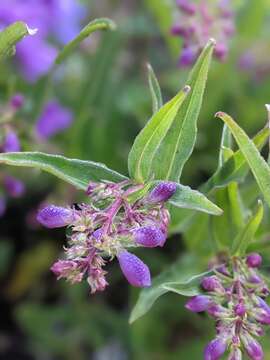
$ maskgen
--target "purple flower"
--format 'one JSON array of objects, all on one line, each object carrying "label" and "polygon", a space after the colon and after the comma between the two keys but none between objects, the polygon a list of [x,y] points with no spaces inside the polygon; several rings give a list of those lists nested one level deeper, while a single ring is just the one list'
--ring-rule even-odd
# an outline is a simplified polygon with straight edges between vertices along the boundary
[{"label": "purple flower", "polygon": [[243,317],[246,313],[246,308],[243,302],[239,302],[236,306],[235,304],[234,311],[237,316]]},{"label": "purple flower", "polygon": [[3,151],[6,152],[16,152],[20,151],[20,142],[18,138],[16,133],[12,131],[9,131],[6,136],[3,147]]},{"label": "purple flower", "polygon": [[196,11],[196,5],[189,0],[177,0],[177,4],[182,11],[189,15],[194,15]]},{"label": "purple flower", "polygon": [[46,140],[52,136],[64,130],[70,126],[72,122],[72,113],[67,109],[63,107],[56,101],[52,101],[47,103],[40,117],[37,122],[36,127],[36,132],[39,138]]},{"label": "purple flower", "polygon": [[199,296],[195,296],[188,300],[188,301],[185,306],[186,308],[187,309],[193,312],[202,312],[206,310],[211,302],[210,297],[205,295],[197,295]]},{"label": "purple flower", "polygon": [[143,263],[139,258],[125,250],[122,250],[117,256],[119,263],[121,269],[124,275],[130,284],[136,287],[147,287],[151,286],[151,277],[149,269],[146,264]]},{"label": "purple flower", "polygon": [[74,219],[74,213],[72,209],[65,208],[57,206],[51,205],[44,208],[38,212],[37,219],[39,223],[48,228],[54,228],[63,227],[69,225]]},{"label": "purple flower", "polygon": [[208,314],[216,318],[220,318],[224,316],[228,313],[224,307],[218,304],[212,303],[212,302],[207,306],[207,310],[206,308]]},{"label": "purple flower", "polygon": [[197,50],[193,47],[186,47],[182,49],[181,54],[179,61],[179,65],[182,66],[189,66],[194,63],[195,60],[197,55]]},{"label": "purple flower", "polygon": [[163,181],[164,182],[160,182],[150,193],[147,199],[148,202],[154,204],[154,203],[165,202],[170,198],[173,196],[176,191],[177,187],[177,184],[173,182],[169,182]]},{"label": "purple flower", "polygon": [[264,356],[262,348],[260,344],[252,337],[247,333],[245,333],[241,338],[243,342],[244,346],[245,349],[247,353],[252,360],[263,360],[264,358]]},{"label": "purple flower", "polygon": [[227,347],[227,343],[226,339],[222,337],[218,337],[210,342],[206,347],[204,351],[204,360],[216,360],[220,359],[225,352]]},{"label": "purple flower", "polygon": [[24,185],[21,181],[10,176],[5,176],[4,179],[4,185],[6,189],[10,196],[14,197],[18,197],[22,196],[25,190],[25,186]]},{"label": "purple flower", "polygon": [[253,254],[248,255],[246,261],[247,265],[251,268],[256,268],[260,267],[260,266],[262,262],[262,258],[259,254],[255,253],[251,253]]},{"label": "purple flower", "polygon": [[18,110],[23,106],[24,102],[24,96],[22,94],[18,93],[14,95],[13,95],[10,100],[10,105],[14,110]]},{"label": "purple flower", "polygon": [[57,279],[64,278],[65,278],[73,284],[81,281],[83,277],[83,272],[82,274],[80,270],[77,263],[75,261],[67,260],[59,260],[53,264],[51,268],[51,270],[57,277]]},{"label": "purple flower", "polygon": [[217,43],[215,47],[214,52],[215,55],[219,60],[224,61],[228,53],[228,46],[226,44],[219,42],[221,43]]},{"label": "purple flower", "polygon": [[166,239],[166,237],[164,234],[161,230],[161,229],[156,226],[144,226],[133,230],[134,242],[145,247],[154,247],[158,246],[163,245]]},{"label": "purple flower", "polygon": [[204,290],[213,292],[218,291],[224,292],[224,290],[223,286],[222,286],[220,281],[217,277],[217,276],[212,275],[214,276],[206,277],[204,277],[201,283],[202,286]]}]

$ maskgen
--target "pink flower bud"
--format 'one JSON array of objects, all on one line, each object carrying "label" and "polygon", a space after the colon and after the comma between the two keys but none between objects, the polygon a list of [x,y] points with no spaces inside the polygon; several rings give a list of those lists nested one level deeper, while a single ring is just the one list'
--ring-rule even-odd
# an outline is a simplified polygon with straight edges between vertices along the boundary
[{"label": "pink flower bud", "polygon": [[165,202],[170,198],[172,197],[175,192],[177,188],[177,184],[173,182],[168,182],[165,181],[161,182],[152,190],[147,198],[147,201],[150,203],[155,204],[153,203]]},{"label": "pink flower bud", "polygon": [[139,258],[125,250],[122,250],[117,256],[119,263],[121,269],[124,275],[130,284],[136,287],[147,287],[151,286],[151,277],[149,269],[146,264],[142,262]]},{"label": "pink flower bud", "polygon": [[210,342],[206,347],[204,353],[204,360],[216,360],[220,359],[225,352],[227,347],[227,343],[226,339],[222,337],[218,337]]},{"label": "pink flower bud", "polygon": [[49,205],[38,212],[37,219],[39,223],[48,228],[54,228],[63,227],[69,225],[74,219],[74,214],[72,210],[72,209],[65,208],[57,206],[51,205]]},{"label": "pink flower bud", "polygon": [[133,230],[134,242],[145,247],[154,247],[158,246],[163,245],[166,239],[165,235],[164,234],[161,230],[161,229],[156,226],[144,226]]},{"label": "pink flower bud", "polygon": [[228,53],[228,49],[227,45],[222,43],[218,43],[215,47],[214,52],[215,55],[219,60],[224,61]]},{"label": "pink flower bud", "polygon": [[246,259],[246,264],[247,262],[248,267],[252,268],[256,268],[260,267],[260,266],[262,262],[262,258],[259,254],[255,253],[251,253],[253,254],[248,255]]},{"label": "pink flower bud", "polygon": [[186,308],[187,309],[193,312],[202,312],[206,310],[211,302],[210,297],[205,295],[197,295],[199,296],[195,296],[188,300],[188,301],[185,306]]}]

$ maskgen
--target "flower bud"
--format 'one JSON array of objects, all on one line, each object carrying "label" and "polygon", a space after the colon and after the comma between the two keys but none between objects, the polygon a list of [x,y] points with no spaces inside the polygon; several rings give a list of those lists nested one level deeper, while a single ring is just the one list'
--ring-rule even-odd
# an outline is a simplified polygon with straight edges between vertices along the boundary
[{"label": "flower bud", "polygon": [[244,316],[246,312],[246,308],[243,302],[240,301],[239,303],[235,305],[234,310],[235,315],[240,316],[238,317],[242,317]]},{"label": "flower bud", "polygon": [[206,310],[211,302],[210,297],[205,295],[197,295],[188,300],[189,301],[185,304],[185,308],[193,312],[202,312]]},{"label": "flower bud", "polygon": [[117,256],[119,263],[121,269],[124,275],[130,284],[136,287],[147,287],[151,286],[151,277],[149,269],[146,264],[142,262],[139,258],[125,250],[122,250]]},{"label": "flower bud", "polygon": [[155,226],[144,226],[133,230],[134,242],[145,247],[154,247],[163,245],[166,239],[165,235],[161,230],[161,229]]},{"label": "flower bud", "polygon": [[179,61],[179,65],[182,66],[189,66],[194,63],[197,53],[197,51],[193,48],[195,47],[186,47],[182,49],[181,54]]},{"label": "flower bud", "polygon": [[212,292],[223,292],[225,291],[220,281],[217,276],[214,275],[209,277],[204,277],[201,283],[202,286],[204,290]]},{"label": "flower bud", "polygon": [[69,225],[74,219],[74,214],[72,210],[72,209],[65,208],[57,206],[51,205],[50,205],[38,211],[37,219],[39,223],[48,228],[54,228],[63,227]]},{"label": "flower bud", "polygon": [[219,43],[215,46],[214,53],[215,55],[219,60],[224,61],[228,53],[228,48],[225,44],[221,43]]},{"label": "flower bud", "polygon": [[165,181],[161,182],[152,190],[147,198],[147,200],[148,202],[153,204],[161,202],[166,202],[168,199],[172,197],[175,192],[177,188],[177,184],[173,182],[168,182]]},{"label": "flower bud", "polygon": [[248,267],[252,268],[256,268],[260,267],[261,263],[262,263],[262,259],[260,255],[256,253],[251,253],[253,254],[248,255],[246,259],[246,264],[247,262]]},{"label": "flower bud", "polygon": [[253,309],[253,314],[257,321],[259,321],[261,324],[270,325],[270,308],[266,302],[262,299],[259,297],[257,298],[257,302],[258,308]]},{"label": "flower bud", "polygon": [[4,181],[4,185],[6,189],[10,196],[15,197],[15,198],[18,197],[22,196],[25,190],[25,186],[24,185],[21,181],[10,176],[5,176]]},{"label": "flower bud", "polygon": [[263,360],[264,358],[264,356],[262,348],[260,344],[252,337],[246,332],[245,333],[241,338],[244,345],[244,347],[247,353],[252,360]]},{"label": "flower bud", "polygon": [[23,106],[24,102],[24,96],[22,94],[18,93],[18,94],[13,95],[10,100],[10,105],[14,110],[18,110]]},{"label": "flower bud", "polygon": [[242,353],[240,349],[238,348],[233,348],[229,355],[229,356],[228,360],[242,360]]},{"label": "flower bud", "polygon": [[81,281],[83,277],[83,273],[80,271],[76,262],[71,260],[59,260],[53,264],[51,268],[51,270],[57,277],[57,279],[64,278],[65,278],[72,283],[76,283]]},{"label": "flower bud", "polygon": [[20,142],[18,138],[16,133],[10,130],[6,136],[3,147],[3,151],[6,152],[16,152],[20,151]]},{"label": "flower bud", "polygon": [[206,347],[204,351],[204,360],[216,360],[220,359],[225,352],[227,347],[227,343],[226,339],[222,337],[218,337],[210,342]]},{"label": "flower bud", "polygon": [[218,304],[216,304],[212,302],[212,303],[209,304],[207,308],[207,313],[215,318],[221,318],[227,315],[228,315],[228,313],[227,309],[222,306]]},{"label": "flower bud", "polygon": [[177,4],[182,11],[188,15],[194,15],[196,11],[196,5],[189,0],[177,0]]}]

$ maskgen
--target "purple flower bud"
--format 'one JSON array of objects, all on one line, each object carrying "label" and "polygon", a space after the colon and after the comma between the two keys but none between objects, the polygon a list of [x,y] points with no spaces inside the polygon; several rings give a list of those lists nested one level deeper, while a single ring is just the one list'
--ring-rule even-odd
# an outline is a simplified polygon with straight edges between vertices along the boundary
[{"label": "purple flower bud", "polygon": [[207,307],[207,313],[215,318],[220,318],[228,313],[227,309],[222,306],[218,304],[216,304],[212,302]]},{"label": "purple flower bud", "polygon": [[196,5],[189,0],[177,0],[177,4],[182,11],[189,15],[194,15],[196,11]]},{"label": "purple flower bud", "polygon": [[240,349],[238,348],[233,348],[229,355],[229,356],[228,360],[242,360],[242,353]]},{"label": "purple flower bud", "polygon": [[245,333],[241,338],[244,345],[244,347],[247,353],[252,360],[263,360],[264,358],[264,356],[262,348],[260,344],[252,337],[246,332]]},{"label": "purple flower bud", "polygon": [[39,138],[46,140],[52,136],[64,130],[70,126],[72,122],[72,116],[71,112],[67,109],[63,107],[56,101],[49,101],[46,105],[40,117],[37,122],[36,127],[36,132]]},{"label": "purple flower bud", "polygon": [[173,182],[169,182],[163,181],[164,182],[160,182],[150,193],[147,198],[147,200],[148,202],[153,204],[161,202],[165,202],[170,198],[173,196],[176,191],[177,187],[177,184]]},{"label": "purple flower bud", "polygon": [[258,321],[262,324],[269,325],[270,323],[270,308],[266,302],[262,299],[259,297],[257,297],[257,304],[259,308],[259,309],[254,308],[254,315],[257,320]]},{"label": "purple flower bud", "polygon": [[3,151],[6,152],[16,152],[20,151],[20,142],[15,132],[11,131],[9,131],[6,136],[3,147]]},{"label": "purple flower bud", "polygon": [[217,277],[218,276],[213,275],[213,276],[203,278],[201,284],[204,290],[212,292],[223,292],[225,291],[220,281]]},{"label": "purple flower bud", "polygon": [[81,281],[83,277],[83,273],[80,271],[76,262],[71,260],[59,260],[53,264],[51,268],[51,270],[57,277],[57,279],[64,278],[65,278],[72,283],[77,283]]},{"label": "purple flower bud", "polygon": [[155,226],[144,226],[133,230],[134,242],[145,247],[154,247],[163,245],[166,239],[165,235],[164,234],[161,230],[161,229]]},{"label": "purple flower bud", "polygon": [[183,67],[189,66],[194,63],[195,60],[197,55],[197,50],[193,47],[186,47],[182,49],[181,54],[179,61],[179,66],[185,66]]},{"label": "purple flower bud", "polygon": [[227,347],[227,343],[226,339],[222,337],[218,337],[210,342],[206,347],[204,351],[204,360],[216,360],[220,359],[225,352]]},{"label": "purple flower bud", "polygon": [[246,311],[246,309],[244,303],[240,301],[236,306],[235,304],[234,311],[237,316],[243,317],[245,315]]},{"label": "purple flower bud", "polygon": [[151,277],[149,269],[146,264],[143,263],[139,258],[125,250],[122,250],[117,256],[119,263],[121,269],[124,275],[130,284],[136,287],[147,287],[151,286]]},{"label": "purple flower bud", "polygon": [[246,264],[247,262],[248,267],[252,268],[256,268],[260,267],[260,266],[262,262],[262,258],[259,254],[255,253],[251,253],[253,254],[248,255],[246,259]]},{"label": "purple flower bud", "polygon": [[15,198],[18,197],[22,196],[25,190],[25,186],[24,185],[21,181],[10,176],[5,176],[4,181],[4,185],[6,189],[10,196],[15,197]]},{"label": "purple flower bud", "polygon": [[206,310],[211,302],[210,297],[205,295],[197,295],[199,296],[195,296],[188,300],[189,301],[185,304],[185,308],[193,312],[202,312]]},{"label": "purple flower bud", "polygon": [[174,35],[178,36],[179,35],[186,39],[190,37],[194,32],[194,27],[192,26],[187,26],[177,25],[173,25],[171,29],[171,34]]},{"label": "purple flower bud", "polygon": [[219,60],[224,61],[228,53],[228,48],[225,44],[221,43],[219,43],[215,46],[214,53],[215,55]]},{"label": "purple flower bud", "polygon": [[102,228],[98,228],[100,229],[95,230],[92,235],[97,241],[100,241],[102,237],[103,233]]},{"label": "purple flower bud", "polygon": [[18,94],[13,95],[11,99],[10,100],[10,105],[14,110],[18,110],[23,106],[24,102],[24,97],[23,95],[18,93]]},{"label": "purple flower bud", "polygon": [[52,205],[51,205],[42,209],[38,212],[37,219],[39,223],[48,228],[54,228],[63,227],[68,225],[71,224],[74,219],[74,212],[70,209]]}]

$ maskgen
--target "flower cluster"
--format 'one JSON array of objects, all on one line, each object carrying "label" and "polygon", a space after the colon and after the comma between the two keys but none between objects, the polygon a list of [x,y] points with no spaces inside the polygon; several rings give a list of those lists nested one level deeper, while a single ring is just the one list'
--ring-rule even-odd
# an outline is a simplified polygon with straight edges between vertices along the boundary
[{"label": "flower cluster", "polygon": [[89,183],[87,193],[91,200],[90,204],[82,204],[74,208],[67,208],[51,205],[40,210],[36,219],[45,227],[52,228],[69,226],[68,245],[65,249],[65,259],[55,262],[51,269],[56,275],[58,279],[63,278],[72,283],[80,282],[86,276],[92,292],[104,290],[107,284],[105,277],[106,273],[103,268],[107,261],[111,261],[115,257],[117,258],[122,272],[130,284],[137,287],[147,287],[151,285],[151,278],[149,268],[138,257],[129,252],[127,248],[140,246],[152,248],[158,246],[163,246],[166,240],[169,221],[169,213],[164,204],[176,192],[176,184],[171,182],[161,182],[148,194],[140,196],[143,186],[134,184],[127,180],[120,183]]},{"label": "flower cluster", "polygon": [[262,260],[260,254],[253,253],[243,259],[239,257],[233,257],[228,265],[223,265],[214,270],[214,275],[206,277],[202,280],[201,286],[207,293],[204,295],[199,295],[192,298],[186,303],[186,308],[194,312],[200,312],[205,311],[216,320],[216,328],[217,336],[205,347],[204,360],[215,360],[220,359],[227,350],[229,350],[228,360],[241,360],[243,350],[253,360],[262,360],[264,357],[262,347],[255,338],[264,335],[263,325],[270,325],[270,307],[266,304],[265,299],[269,294],[269,290],[264,280],[257,269],[261,264]]},{"label": "flower cluster", "polygon": [[180,11],[171,30],[172,34],[183,38],[183,46],[180,59],[179,60],[179,64],[183,66],[188,66],[194,63],[198,55],[207,42],[209,38],[214,37],[217,42],[214,52],[215,56],[220,60],[224,60],[226,58],[228,51],[228,41],[234,33],[234,14],[231,8],[229,0],[217,0],[216,2],[205,0],[200,0],[196,3],[190,0],[176,0]]},{"label": "flower cluster", "polygon": [[3,28],[18,20],[26,22],[29,27],[39,29],[35,36],[24,38],[17,46],[17,58],[21,67],[21,71],[26,79],[31,82],[35,81],[41,76],[47,73],[53,62],[57,54],[57,48],[47,40],[52,36],[62,43],[65,43],[71,40],[80,31],[80,24],[85,12],[85,7],[75,0],[1,0],[0,5],[0,28]]}]

